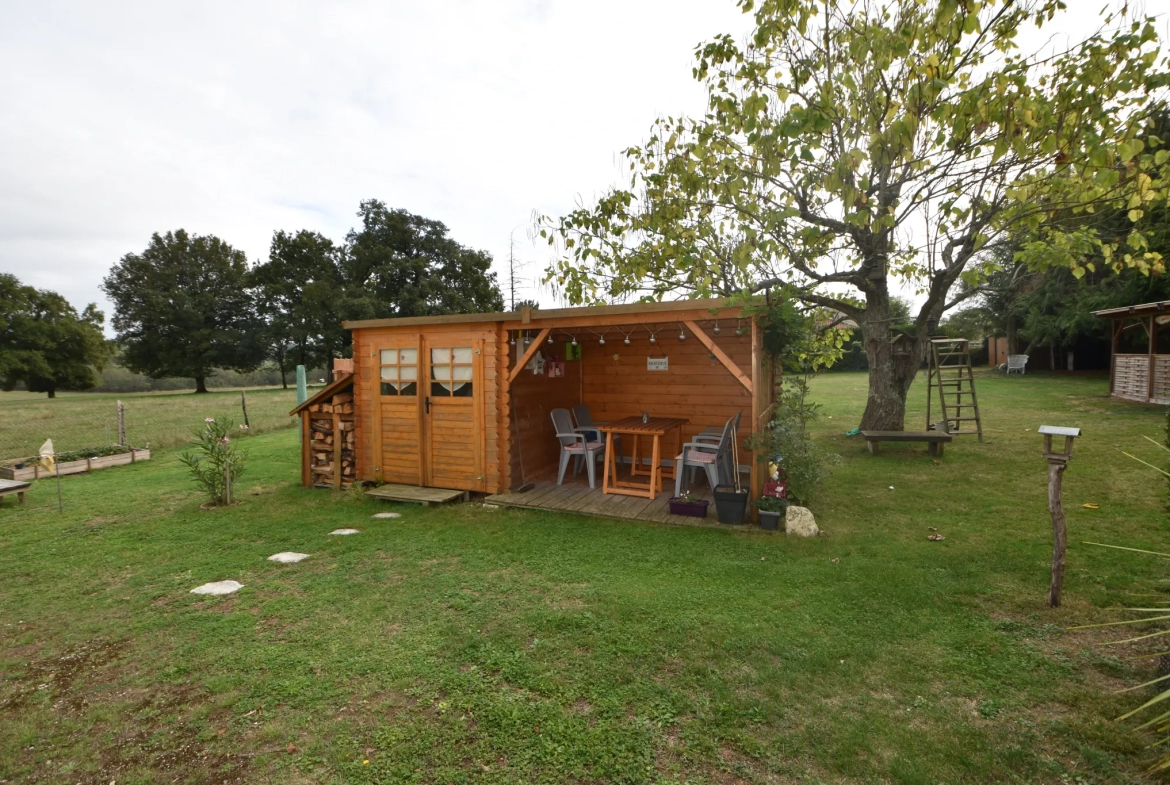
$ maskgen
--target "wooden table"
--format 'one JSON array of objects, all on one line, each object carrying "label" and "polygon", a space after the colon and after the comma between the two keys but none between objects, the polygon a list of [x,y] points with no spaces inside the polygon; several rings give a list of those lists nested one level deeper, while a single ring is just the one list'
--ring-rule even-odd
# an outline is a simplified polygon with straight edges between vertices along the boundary
[{"label": "wooden table", "polygon": [[0,500],[6,495],[14,493],[18,495],[18,502],[24,503],[24,492],[30,487],[30,483],[21,481],[0,479]]},{"label": "wooden table", "polygon": [[[689,420],[680,418],[651,417],[647,422],[643,422],[641,416],[634,416],[595,427],[606,434],[605,466],[603,473],[603,493],[642,496],[652,499],[662,491],[663,469],[661,465],[661,437],[672,431],[677,431],[678,448],[682,445],[682,428]],[[652,436],[651,464],[649,473],[649,485],[619,479],[614,449],[614,434],[634,436],[635,442],[634,454],[637,461],[637,440],[644,436]],[[638,467],[632,466],[631,477],[639,474]],[[673,478],[673,466],[670,471]]]}]

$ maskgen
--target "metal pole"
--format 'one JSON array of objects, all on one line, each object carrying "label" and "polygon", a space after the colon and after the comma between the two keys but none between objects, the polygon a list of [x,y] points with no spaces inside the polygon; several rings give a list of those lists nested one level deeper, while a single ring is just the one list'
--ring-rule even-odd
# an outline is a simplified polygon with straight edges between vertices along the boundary
[{"label": "metal pole", "polygon": [[[306,401],[308,397],[307,392],[306,370],[304,365],[298,365],[296,368],[296,380],[297,402],[298,407]],[[302,429],[298,429],[298,441],[302,440]]]}]

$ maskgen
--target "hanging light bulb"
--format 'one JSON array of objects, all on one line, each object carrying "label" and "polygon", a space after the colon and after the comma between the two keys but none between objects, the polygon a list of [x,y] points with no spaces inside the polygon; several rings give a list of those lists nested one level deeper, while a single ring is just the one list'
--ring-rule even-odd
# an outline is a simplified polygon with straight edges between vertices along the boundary
[{"label": "hanging light bulb", "polygon": [[548,335],[547,342],[548,344],[552,344],[554,341],[550,331],[549,337]]},{"label": "hanging light bulb", "polygon": [[574,346],[578,345],[577,344],[577,339],[575,335],[573,335],[571,343]]},{"label": "hanging light bulb", "polygon": [[681,343],[681,341],[685,341],[686,337],[685,331],[684,329],[680,327],[679,339]]},{"label": "hanging light bulb", "polygon": [[624,339],[624,343],[625,345],[629,345],[631,344],[631,340],[629,335],[627,334]]},{"label": "hanging light bulb", "polygon": [[656,335],[655,333],[651,333],[649,341],[652,344],[656,344]]},{"label": "hanging light bulb", "polygon": [[718,322],[716,319],[714,326],[713,331],[716,335],[720,333],[720,327]]},{"label": "hanging light bulb", "polygon": [[516,342],[515,338],[513,334],[510,334],[510,342],[509,340],[510,345],[515,346]]},{"label": "hanging light bulb", "polygon": [[599,344],[603,346],[607,343],[606,342],[604,334],[602,335],[601,335],[599,340]]},{"label": "hanging light bulb", "polygon": [[524,340],[524,345],[526,346],[530,345],[531,341],[531,336],[526,332],[525,331]]}]

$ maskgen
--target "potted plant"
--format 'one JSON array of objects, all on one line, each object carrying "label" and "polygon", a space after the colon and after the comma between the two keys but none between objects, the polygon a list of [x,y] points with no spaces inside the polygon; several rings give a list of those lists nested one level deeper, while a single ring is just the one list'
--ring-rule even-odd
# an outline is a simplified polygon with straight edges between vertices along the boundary
[{"label": "potted plant", "polygon": [[777,531],[780,527],[780,521],[786,517],[788,503],[786,499],[775,496],[764,496],[753,502],[758,511],[762,529],[770,531]]},{"label": "potted plant", "polygon": [[699,499],[688,493],[682,496],[669,498],[669,510],[671,514],[690,517],[705,518],[708,510],[709,500]]}]

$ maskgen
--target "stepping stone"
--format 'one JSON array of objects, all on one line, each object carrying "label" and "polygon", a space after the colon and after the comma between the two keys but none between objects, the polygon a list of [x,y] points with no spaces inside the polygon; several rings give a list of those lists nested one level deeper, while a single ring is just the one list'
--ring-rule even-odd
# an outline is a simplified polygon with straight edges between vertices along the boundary
[{"label": "stepping stone", "polygon": [[330,535],[342,536],[351,535],[359,533],[359,530],[350,528],[342,528],[330,532]]},{"label": "stepping stone", "polygon": [[224,580],[226,581],[210,582],[191,590],[191,593],[207,595],[224,595],[233,593],[244,587],[243,584],[233,580]]},{"label": "stepping stone", "polygon": [[268,560],[284,564],[295,563],[308,558],[309,554],[293,552],[281,552],[268,557]]},{"label": "stepping stone", "polygon": [[372,515],[372,518],[377,519],[394,519],[402,517],[399,513],[394,512],[385,512]]}]

